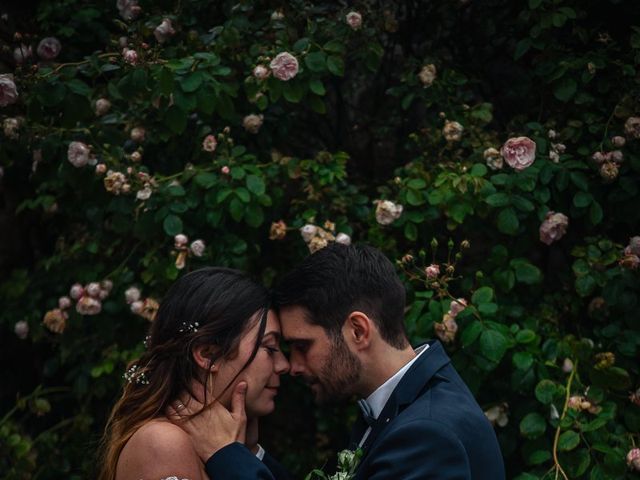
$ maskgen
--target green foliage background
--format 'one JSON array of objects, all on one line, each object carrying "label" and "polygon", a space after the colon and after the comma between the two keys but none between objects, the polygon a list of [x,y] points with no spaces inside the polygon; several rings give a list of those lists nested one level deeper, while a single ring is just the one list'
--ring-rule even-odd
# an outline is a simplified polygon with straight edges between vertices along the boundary
[{"label": "green foliage background", "polygon": [[[206,265],[226,265],[247,270],[269,285],[308,252],[297,229],[307,223],[335,222],[336,230],[382,249],[394,261],[411,252],[418,268],[397,263],[410,294],[406,325],[415,343],[434,336],[433,326],[448,310],[451,297],[466,297],[472,305],[457,317],[460,330],[447,350],[484,409],[507,403],[508,425],[496,427],[510,479],[558,478],[559,466],[568,478],[631,478],[624,455],[640,441],[640,407],[629,398],[639,386],[639,274],[617,264],[630,237],[639,234],[640,140],[628,137],[618,178],[605,183],[591,157],[594,152],[614,150],[609,138],[623,134],[627,117],[640,114],[640,8],[633,0],[364,1],[347,4],[316,1],[141,1],[142,14],[130,23],[120,19],[114,1],[49,0],[11,12],[2,22],[4,72],[13,72],[20,96],[18,103],[0,109],[2,118],[23,116],[18,138],[1,137],[0,311],[2,382],[0,393],[0,476],[13,479],[90,478],[101,428],[120,387],[125,364],[141,352],[148,321],[131,313],[122,294],[132,284],[157,300],[181,273]],[[344,445],[353,409],[316,409],[302,386],[287,380],[277,412],[264,424],[265,445],[299,476],[319,465]],[[84,141],[109,169],[146,171],[158,184],[148,201],[137,200],[134,194],[112,195],[92,167],[75,168],[66,159],[70,141]],[[73,310],[62,335],[45,329],[41,319],[74,284],[109,279],[115,284],[99,315],[82,317]],[[536,162],[524,171],[487,169],[482,152],[514,136],[528,136],[538,144]],[[53,63],[12,64],[17,31],[33,49],[44,36],[57,36],[63,52]],[[295,79],[256,81],[251,70],[284,50],[296,55],[301,67]],[[549,209],[569,216],[568,234],[548,247],[539,241],[538,228]],[[206,240],[205,256],[188,258],[185,270],[176,269],[173,236],[178,233]],[[376,199],[389,199],[405,206],[402,216],[389,226],[378,225],[374,216]],[[435,288],[416,272],[432,262],[454,266],[449,280]],[[445,117],[465,126],[461,142],[447,142],[441,134]],[[177,34],[161,45],[152,31],[165,17],[171,18]],[[582,395],[598,408],[596,413],[565,408],[570,395]],[[118,41],[122,35],[139,54],[138,65],[125,64]],[[438,72],[434,84],[425,88],[416,76],[424,64],[435,64]],[[566,147],[557,164],[549,160],[551,128]],[[265,121],[257,134],[248,133],[241,124],[247,114],[262,114]],[[270,224],[283,219],[290,228],[284,240],[269,239]],[[351,9],[363,14],[363,27],[354,31],[344,20]],[[93,103],[102,96],[113,103],[109,114],[96,117]],[[220,137],[214,154],[202,151],[202,141],[209,132]],[[131,127],[144,126],[147,139],[139,146],[128,139]],[[15,322],[26,319],[30,336],[22,341],[13,334]],[[42,160],[33,171],[33,150],[42,150]],[[561,368],[567,357],[576,367],[570,374]],[[136,147],[143,154],[140,164],[130,161]],[[613,353],[616,361],[600,361],[605,352]],[[457,255],[464,239],[472,246]]]}]

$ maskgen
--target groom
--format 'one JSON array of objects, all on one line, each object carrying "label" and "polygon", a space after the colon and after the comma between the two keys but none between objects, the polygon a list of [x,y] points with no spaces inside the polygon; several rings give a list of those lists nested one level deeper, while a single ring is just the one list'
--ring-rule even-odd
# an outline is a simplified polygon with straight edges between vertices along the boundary
[{"label": "groom", "polygon": [[[283,336],[290,345],[291,374],[302,378],[309,386],[318,402],[358,396],[361,414],[352,432],[352,447],[363,451],[354,479],[446,479],[503,480],[505,476],[502,456],[492,427],[454,368],[440,343],[434,340],[414,349],[410,346],[404,328],[405,291],[390,261],[379,251],[370,247],[333,244],[311,255],[283,279],[276,294]],[[194,440],[201,445],[208,475],[216,479],[274,479],[268,468],[233,438],[218,434],[218,438],[207,438],[201,431]]]}]

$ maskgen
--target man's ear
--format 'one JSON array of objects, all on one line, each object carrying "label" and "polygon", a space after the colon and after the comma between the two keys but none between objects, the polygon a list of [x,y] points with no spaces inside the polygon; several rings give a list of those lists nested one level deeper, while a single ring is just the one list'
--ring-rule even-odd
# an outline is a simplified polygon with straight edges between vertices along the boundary
[{"label": "man's ear", "polygon": [[348,316],[343,327],[343,334],[347,342],[353,346],[355,350],[360,350],[368,348],[370,346],[374,329],[373,321],[364,313],[359,311],[353,311]]},{"label": "man's ear", "polygon": [[215,349],[210,345],[198,345],[192,349],[193,358],[197,365],[202,369],[216,373],[220,366],[216,363],[211,363],[211,359],[215,353]]}]

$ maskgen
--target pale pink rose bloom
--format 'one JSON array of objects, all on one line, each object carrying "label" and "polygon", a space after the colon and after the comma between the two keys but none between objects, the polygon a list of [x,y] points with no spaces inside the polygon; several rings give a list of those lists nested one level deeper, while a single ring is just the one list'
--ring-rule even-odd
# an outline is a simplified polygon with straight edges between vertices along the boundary
[{"label": "pale pink rose bloom", "polygon": [[318,230],[318,227],[314,225],[310,224],[307,224],[300,228],[300,232],[302,237],[305,242],[305,243],[309,243],[315,236]]},{"label": "pale pink rose bloom", "polygon": [[117,0],[116,5],[122,18],[128,21],[134,19],[141,11],[141,7],[138,6],[138,0]]},{"label": "pale pink rose bloom", "polygon": [[37,53],[43,60],[47,60],[49,61],[55,59],[59,54],[61,50],[61,43],[57,38],[53,37],[47,37],[41,40],[37,48]]},{"label": "pale pink rose bloom", "polygon": [[497,425],[501,427],[505,427],[508,423],[508,403],[501,403],[503,404],[496,405],[490,408],[486,411],[484,413],[487,418],[493,425]]},{"label": "pale pink rose bloom", "polygon": [[637,471],[640,471],[640,448],[634,448],[629,451],[626,457],[627,464],[631,467]]},{"label": "pale pink rose bloom", "polygon": [[345,18],[346,22],[353,30],[357,30],[361,28],[362,24],[362,15],[356,11],[352,11],[347,14]]},{"label": "pale pink rose bloom", "polygon": [[136,141],[134,142],[140,143],[144,142],[146,136],[146,132],[145,128],[141,127],[136,127],[131,130],[130,135],[131,140]]},{"label": "pale pink rose bloom", "polygon": [[66,327],[66,321],[68,317],[66,313],[59,309],[54,309],[46,312],[43,321],[44,325],[51,331],[54,333],[59,334],[63,333]]},{"label": "pale pink rose bloom", "polygon": [[503,159],[500,154],[500,153],[496,148],[490,147],[483,152],[483,156],[488,167],[493,170],[500,170],[503,166]]},{"label": "pale pink rose bloom", "polygon": [[563,362],[562,369],[564,373],[569,373],[573,370],[574,366],[574,365],[571,359],[567,358],[565,358]]},{"label": "pale pink rose bloom", "polygon": [[434,64],[427,64],[429,65],[424,65],[418,75],[420,82],[426,87],[430,87],[436,79],[437,74],[437,70]]},{"label": "pale pink rose bloom", "polygon": [[271,70],[276,78],[283,81],[289,81],[297,75],[299,67],[298,61],[296,57],[287,52],[282,52],[277,55],[270,63]]},{"label": "pale pink rose bloom", "polygon": [[144,302],[140,300],[135,300],[137,301],[132,302],[130,306],[130,309],[132,313],[140,315],[139,314],[143,312],[144,306]]},{"label": "pale pink rose bloom", "polygon": [[502,147],[501,149],[501,153],[506,163],[517,171],[521,171],[529,167],[535,161],[536,147],[535,142],[529,138],[522,136],[508,139]]},{"label": "pale pink rose bloom", "polygon": [[90,150],[88,146],[82,142],[74,141],[69,144],[68,150],[67,154],[68,160],[74,167],[79,168],[84,166],[88,164],[90,159]]},{"label": "pale pink rose bloom", "polygon": [[196,239],[198,240],[193,241],[190,246],[190,249],[194,256],[199,257],[201,257],[204,253],[206,246],[204,241],[200,239]]},{"label": "pale pink rose bloom", "polygon": [[217,141],[215,136],[210,134],[205,137],[202,144],[202,147],[204,151],[211,153],[215,151],[217,146]]},{"label": "pale pink rose bloom", "polygon": [[221,167],[220,172],[224,175],[228,175],[230,173],[230,169],[229,167],[225,165],[226,166]]},{"label": "pale pink rose bloom", "polygon": [[253,75],[256,79],[261,80],[268,78],[271,72],[265,66],[260,64],[256,66],[253,70]]},{"label": "pale pink rose bloom", "polygon": [[640,138],[640,117],[629,117],[626,121],[624,126],[625,130],[625,134],[629,137],[636,139]]},{"label": "pale pink rose bloom", "polygon": [[618,148],[622,148],[626,144],[626,140],[625,137],[621,136],[615,136],[611,138],[611,142],[614,147]]},{"label": "pale pink rose bloom", "polygon": [[437,278],[439,276],[440,272],[440,266],[436,264],[432,264],[425,268],[425,272],[428,279],[432,280]]},{"label": "pale pink rose bloom", "polygon": [[184,247],[185,247],[188,242],[188,238],[186,235],[182,234],[176,234],[174,238],[174,244],[175,248],[180,249]]},{"label": "pale pink rose bloom", "polygon": [[99,283],[95,282],[91,282],[85,286],[85,291],[86,295],[87,295],[94,298],[98,298],[101,288]]},{"label": "pale pink rose bloom", "polygon": [[13,74],[0,74],[0,107],[4,107],[12,104],[16,102],[18,98],[18,92],[15,84]]},{"label": "pale pink rose bloom", "polygon": [[[640,236],[633,236],[635,237],[631,237],[627,248],[628,248],[630,254],[639,255],[640,257]],[[626,249],[625,252],[626,254]]]},{"label": "pale pink rose bloom", "polygon": [[141,296],[141,294],[140,290],[136,287],[133,287],[133,286],[128,288],[125,292],[125,297],[126,303],[130,304],[134,302],[139,300]]},{"label": "pale pink rose bloom", "polygon": [[29,326],[27,322],[23,320],[16,322],[14,326],[14,331],[17,337],[23,340],[27,338],[29,331]]},{"label": "pale pink rose bloom", "polygon": [[540,240],[545,244],[550,245],[564,236],[567,230],[569,220],[567,216],[561,213],[556,213],[552,211],[548,211],[546,217],[539,229]]},{"label": "pale pink rose bloom", "polygon": [[122,52],[122,56],[123,56],[125,62],[130,64],[132,65],[136,65],[138,61],[138,55],[136,51],[132,49],[124,48]]},{"label": "pale pink rose bloom", "polygon": [[58,299],[58,306],[61,310],[65,310],[69,308],[72,304],[72,303],[71,299],[67,296],[63,296]]},{"label": "pale pink rose bloom", "polygon": [[72,299],[77,300],[84,294],[84,289],[82,285],[78,283],[76,283],[70,289],[70,291],[69,295]]},{"label": "pale pink rose bloom", "polygon": [[111,107],[111,103],[108,99],[104,98],[100,98],[96,101],[95,108],[95,112],[97,116],[101,116],[105,114],[109,111]]},{"label": "pale pink rose bloom", "polygon": [[100,284],[101,288],[109,293],[110,293],[113,287],[113,282],[110,280],[103,280]]},{"label": "pale pink rose bloom", "polygon": [[377,222],[382,225],[388,225],[392,223],[401,216],[403,210],[403,206],[388,200],[376,200],[376,210],[375,214]]},{"label": "pale pink rose bloom", "polygon": [[444,343],[450,343],[454,341],[458,330],[458,326],[456,321],[454,317],[448,314],[445,314],[442,322],[434,322],[434,328],[436,336]]},{"label": "pale pink rose bloom", "polygon": [[176,33],[172,26],[171,19],[165,18],[161,23],[161,24],[156,27],[154,31],[154,35],[156,39],[159,43],[163,43]]},{"label": "pale pink rose bloom", "polygon": [[462,135],[464,128],[459,122],[453,121],[446,121],[442,132],[445,139],[449,142],[460,141],[462,137]]},{"label": "pale pink rose bloom", "polygon": [[148,186],[146,186],[142,189],[137,191],[136,196],[137,199],[143,201],[149,199],[152,194],[152,189]]},{"label": "pale pink rose bloom", "polygon": [[33,51],[31,46],[27,46],[23,44],[14,49],[13,56],[16,63],[21,64],[33,55]]},{"label": "pale pink rose bloom", "polygon": [[618,177],[619,173],[619,169],[618,165],[614,162],[605,162],[601,164],[599,172],[602,178],[607,182],[612,182]]},{"label": "pale pink rose bloom", "polygon": [[89,296],[82,296],[78,301],[76,305],[76,310],[79,314],[84,315],[95,315],[100,313],[102,306],[101,302],[97,299]]},{"label": "pale pink rose bloom", "polygon": [[620,259],[619,263],[621,267],[634,270],[638,269],[640,266],[640,256],[633,254],[625,254],[625,256]]},{"label": "pale pink rose bloom", "polygon": [[244,117],[243,122],[243,126],[245,130],[253,134],[257,134],[259,131],[263,123],[263,115],[251,114]]},{"label": "pale pink rose bloom", "polygon": [[467,301],[463,298],[459,298],[451,302],[449,311],[448,313],[455,318],[456,316],[466,308],[468,304]]},{"label": "pale pink rose bloom", "polygon": [[336,237],[335,242],[338,243],[345,245],[350,245],[351,243],[351,237],[348,235],[344,233],[338,233]]}]

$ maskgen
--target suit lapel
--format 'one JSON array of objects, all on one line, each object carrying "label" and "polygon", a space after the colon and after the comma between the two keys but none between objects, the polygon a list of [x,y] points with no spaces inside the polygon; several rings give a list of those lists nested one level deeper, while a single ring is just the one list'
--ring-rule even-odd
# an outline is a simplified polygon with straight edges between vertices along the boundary
[{"label": "suit lapel", "polygon": [[[429,349],[422,354],[405,374],[391,395],[362,447],[363,455],[359,465],[361,465],[372,445],[380,434],[405,408],[416,400],[428,387],[428,383],[439,370],[451,362],[442,346],[438,341],[429,342]],[[362,435],[355,440],[356,446]],[[366,429],[366,422],[362,419],[365,426],[362,434]]]}]

